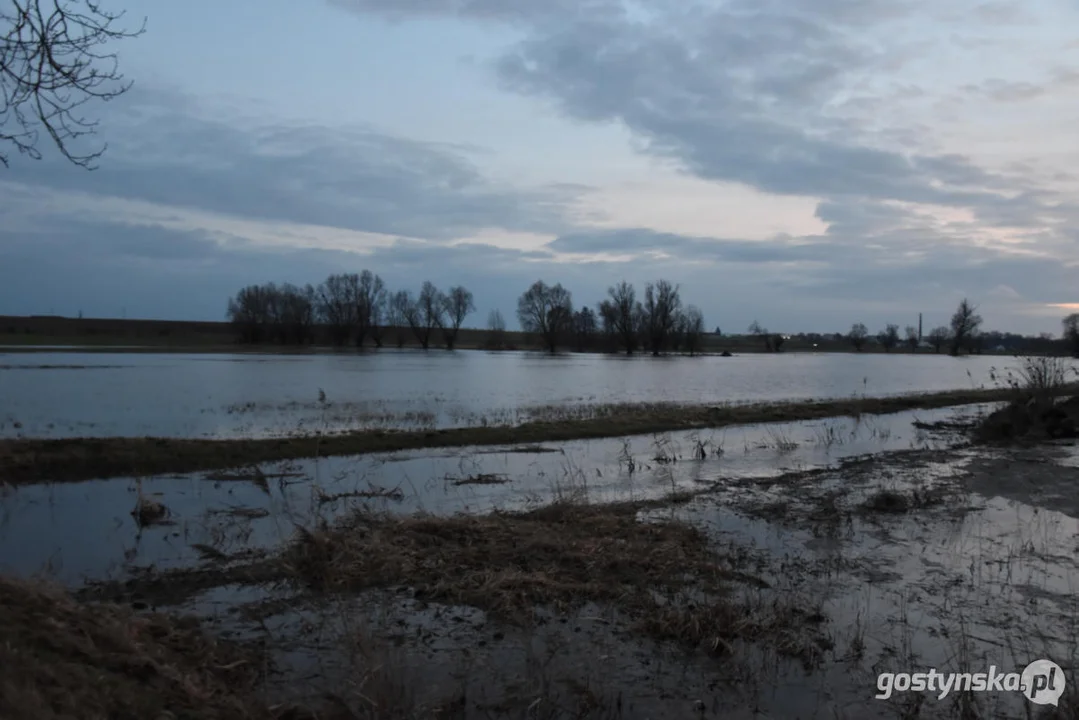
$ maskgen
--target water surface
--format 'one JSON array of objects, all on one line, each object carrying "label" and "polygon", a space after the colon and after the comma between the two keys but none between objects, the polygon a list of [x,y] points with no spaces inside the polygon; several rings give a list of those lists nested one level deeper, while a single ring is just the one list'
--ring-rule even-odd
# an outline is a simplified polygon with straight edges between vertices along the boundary
[{"label": "water surface", "polygon": [[366,353],[299,355],[80,353],[0,353],[0,437],[142,436],[193,437],[247,437],[382,427],[442,427],[521,422],[538,406],[586,406],[633,402],[723,403],[876,396],[990,386],[990,371],[1013,362],[1010,358],[891,354],[798,354],[653,358],[578,354],[508,353],[382,350]]}]

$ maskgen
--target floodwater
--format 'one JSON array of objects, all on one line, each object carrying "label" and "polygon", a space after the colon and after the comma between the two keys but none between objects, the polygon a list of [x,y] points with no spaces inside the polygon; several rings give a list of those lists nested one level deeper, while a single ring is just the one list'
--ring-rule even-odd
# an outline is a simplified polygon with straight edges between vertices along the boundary
[{"label": "floodwater", "polygon": [[[669,433],[535,446],[440,449],[267,463],[259,468],[264,475],[207,473],[141,479],[141,492],[169,508],[168,524],[139,530],[131,513],[138,498],[135,478],[17,486],[0,495],[0,573],[43,574],[70,585],[118,577],[136,567],[173,568],[190,565],[200,558],[195,545],[209,546],[226,553],[253,548],[272,548],[289,539],[298,525],[308,527],[360,505],[373,510],[409,514],[419,511],[441,514],[521,509],[565,497],[600,502],[658,497],[680,490],[698,490],[713,484],[822,467],[850,458],[889,450],[942,447],[947,439],[915,428],[913,422],[931,423],[988,411],[988,404],[955,408],[800,422],[738,426],[714,431]],[[702,460],[694,454],[699,442],[706,455]]]},{"label": "floodwater", "polygon": [[318,355],[255,355],[118,353],[0,353],[0,437],[156,436],[165,437],[250,437],[382,427],[443,427],[514,423],[534,417],[537,408],[644,402],[731,403],[887,395],[991,386],[990,369],[1009,366],[1011,358],[894,354],[799,354],[652,358],[577,354],[555,356],[533,353],[509,353],[381,350],[376,352]]},{"label": "floodwater", "polygon": [[[225,553],[278,546],[296,531],[358,507],[400,513],[453,513],[525,508],[566,496],[599,501],[656,497],[678,490],[710,489],[687,504],[646,513],[680,518],[706,531],[730,565],[764,582],[745,591],[764,609],[792,604],[821,611],[822,661],[814,669],[748,641],[725,660],[695,656],[674,661],[671,648],[610,630],[618,619],[593,606],[550,625],[521,631],[499,624],[477,610],[369,594],[319,607],[290,603],[245,631],[279,638],[285,678],[318,677],[330,687],[342,687],[357,671],[340,644],[361,619],[373,630],[391,628],[403,642],[404,667],[435,695],[451,686],[462,667],[476,668],[468,697],[491,693],[525,672],[538,642],[551,657],[546,672],[583,679],[626,700],[630,716],[673,717],[960,717],[960,702],[974,702],[975,717],[1040,717],[1019,693],[936,696],[898,692],[886,700],[874,700],[879,672],[975,672],[1020,670],[1038,657],[1055,660],[1073,684],[1079,649],[1079,500],[1074,499],[1079,447],[1063,444],[1031,451],[996,451],[966,446],[960,432],[925,427],[984,414],[992,405],[762,425],[529,447],[467,448],[268,464],[248,480],[203,474],[143,479],[142,490],[170,508],[169,524],[137,529],[131,515],[137,486],[133,478],[9,488],[0,503],[0,572],[47,575],[73,587],[88,579],[120,578],[139,571],[199,565],[198,543]],[[227,633],[246,633],[234,611],[246,603],[289,598],[262,587],[224,586],[190,598],[179,608],[203,615]],[[904,505],[879,504],[882,493],[903,499]]]}]

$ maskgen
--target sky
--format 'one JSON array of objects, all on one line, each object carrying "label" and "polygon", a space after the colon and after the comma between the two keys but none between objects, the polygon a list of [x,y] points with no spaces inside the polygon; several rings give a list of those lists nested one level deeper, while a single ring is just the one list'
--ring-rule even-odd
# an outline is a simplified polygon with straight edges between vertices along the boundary
[{"label": "sky", "polygon": [[317,283],[331,273],[373,270],[393,289],[463,285],[474,292],[477,311],[466,324],[480,327],[495,308],[512,324],[517,297],[536,279],[565,285],[577,305],[595,305],[616,282],[672,281],[703,313],[708,327],[738,334],[755,321],[775,332],[838,332],[859,321],[870,327],[944,324],[964,296],[979,306],[985,329],[1059,335],[1061,318],[1079,308],[1079,43],[1079,6],[1071,0],[325,0],[222,3],[205,0],[103,0],[134,28],[146,17],[146,33],[117,45],[121,69],[134,87],[112,102],[85,107],[101,125],[85,147],[109,146],[95,171],[74,167],[44,143],[41,161],[13,154],[9,169],[0,168],[0,313],[222,320],[229,297],[246,284],[272,282]]}]

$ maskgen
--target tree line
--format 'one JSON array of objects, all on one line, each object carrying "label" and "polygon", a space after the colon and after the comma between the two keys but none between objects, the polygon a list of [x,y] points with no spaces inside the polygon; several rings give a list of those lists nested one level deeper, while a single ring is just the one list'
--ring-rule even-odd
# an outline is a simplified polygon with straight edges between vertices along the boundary
[{"label": "tree line", "polygon": [[[539,279],[518,298],[517,317],[523,331],[536,334],[551,353],[566,343],[578,351],[597,350],[628,353],[647,352],[657,356],[669,352],[683,352],[693,355],[700,352],[705,332],[704,314],[694,305],[683,305],[679,286],[664,280],[646,284],[640,301],[633,284],[623,281],[608,288],[607,297],[598,304],[595,310],[586,306],[575,310],[570,292],[560,284],[550,285]],[[499,313],[489,318],[489,330],[500,325],[504,330],[504,321]]]},{"label": "tree line", "polygon": [[[1051,352],[1060,347],[1050,333],[1043,333],[1034,339],[1010,333],[980,331],[983,320],[976,307],[967,299],[962,299],[947,325],[935,327],[925,335],[924,340],[937,354],[946,349],[949,354],[955,356],[962,354],[980,354],[987,346],[991,348],[1001,347],[1015,351],[1036,351]],[[876,341],[887,353],[903,345],[908,346],[911,352],[915,352],[923,341],[918,328],[907,325],[901,337],[898,325],[889,324],[875,336]],[[1079,313],[1074,313],[1063,319],[1063,342],[1073,356],[1079,357]],[[855,323],[846,335],[837,335],[836,339],[845,338],[856,351],[862,351],[871,337],[867,327],[861,323]]]},{"label": "tree line", "polygon": [[228,301],[227,318],[236,328],[240,341],[246,343],[274,343],[300,345],[314,342],[316,325],[324,326],[333,345],[363,347],[369,340],[378,348],[388,341],[387,333],[392,330],[398,347],[404,344],[407,333],[411,333],[423,348],[428,349],[438,333],[447,348],[454,348],[465,318],[475,310],[473,294],[462,286],[454,286],[444,293],[429,281],[423,283],[418,295],[406,289],[391,293],[378,275],[364,269],[361,273],[331,275],[317,286],[267,283],[245,287]]},{"label": "tree line", "polygon": [[[445,348],[454,349],[465,319],[476,310],[472,291],[455,285],[444,292],[430,282],[424,282],[417,295],[408,290],[389,291],[379,276],[366,269],[360,273],[331,275],[317,286],[267,283],[245,287],[228,301],[227,317],[234,325],[241,343],[307,344],[315,341],[315,327],[321,325],[333,346],[382,346],[389,341],[403,347],[410,334],[424,350],[440,341]],[[523,331],[534,335],[552,353],[563,346],[578,351],[593,351],[662,354],[668,352],[700,353],[705,335],[705,317],[695,305],[683,305],[679,287],[665,280],[646,284],[640,299],[634,285],[624,281],[609,287],[605,298],[594,307],[574,308],[571,293],[562,286],[537,280],[518,299],[517,318]],[[802,340],[828,339],[846,342],[859,353],[873,340],[887,352],[905,347],[915,353],[924,342],[938,354],[944,350],[953,355],[982,353],[984,347],[1052,351],[1056,342],[1047,333],[1036,339],[998,332],[981,332],[982,318],[968,298],[961,300],[948,325],[936,326],[922,337],[918,327],[889,324],[873,336],[864,323],[855,323],[847,333],[797,335]],[[488,317],[485,348],[508,349],[506,323],[501,311],[493,310]],[[787,336],[770,332],[754,320],[747,332],[760,340],[768,352],[780,352]],[[1063,318],[1063,340],[1072,354],[1079,358],[1079,312]]]},{"label": "tree line", "polygon": [[[389,291],[379,275],[366,270],[360,273],[331,275],[317,286],[268,283],[243,287],[228,303],[226,317],[235,327],[240,342],[300,345],[315,342],[315,327],[323,327],[332,345],[364,347],[369,342],[378,348],[391,341],[402,347],[410,333],[424,350],[440,339],[445,348],[454,349],[465,319],[476,310],[473,293],[461,285],[444,292],[427,280],[416,295],[408,290]],[[671,352],[699,353],[704,335],[704,318],[697,306],[682,304],[679,287],[665,280],[647,284],[640,301],[633,285],[624,281],[608,289],[608,297],[593,309],[586,306],[575,310],[571,293],[560,284],[549,285],[540,279],[527,289],[518,300],[517,317],[524,332],[537,335],[545,348],[553,353],[563,346],[580,351],[597,350],[632,353],[645,350],[655,355]],[[486,346],[495,349],[506,347],[506,325],[502,314],[496,310],[489,315]]]},{"label": "tree line", "polygon": [[981,330],[983,320],[976,307],[967,299],[963,299],[953,314],[948,325],[934,327],[923,336],[918,326],[908,325],[901,332],[898,324],[888,324],[876,334],[872,334],[864,323],[854,323],[847,333],[800,333],[788,336],[772,333],[755,321],[747,330],[748,335],[759,338],[766,352],[779,352],[789,337],[804,343],[846,343],[859,353],[873,342],[887,353],[904,348],[916,353],[920,347],[927,346],[937,353],[945,351],[952,355],[981,354],[985,349],[1002,350],[1019,353],[1059,353],[1063,346],[1073,355],[1079,359],[1079,313],[1072,314],[1063,319],[1063,339],[1055,340],[1050,332],[1031,337],[1010,333]]},{"label": "tree line", "polygon": [[[984,344],[984,337],[978,332],[983,320],[975,307],[968,299],[963,299],[952,316],[949,326],[940,326],[932,329],[925,335],[924,340],[938,353],[947,346],[949,354],[956,355],[966,352],[971,354],[980,352]],[[906,326],[901,336],[898,324],[887,324],[885,328],[876,334],[875,340],[886,352],[890,352],[904,344],[914,353],[923,341],[919,329],[914,326]],[[855,323],[844,337],[856,351],[861,352],[871,340],[871,334],[864,323]]]}]

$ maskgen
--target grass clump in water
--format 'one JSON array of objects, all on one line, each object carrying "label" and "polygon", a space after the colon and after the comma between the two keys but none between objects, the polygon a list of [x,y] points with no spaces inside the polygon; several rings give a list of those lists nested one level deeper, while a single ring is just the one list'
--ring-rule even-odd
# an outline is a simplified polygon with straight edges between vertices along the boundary
[{"label": "grass clump in water", "polygon": [[714,550],[702,530],[675,520],[642,521],[639,512],[663,504],[659,501],[598,505],[564,501],[527,512],[495,512],[485,515],[395,517],[358,512],[336,526],[301,531],[282,560],[290,575],[315,591],[330,593],[409,585],[422,601],[477,607],[509,621],[528,623],[537,607],[569,612],[593,603],[615,610],[646,636],[725,654],[736,641],[780,639],[780,650],[808,661],[816,655],[813,625],[824,618],[800,608],[796,599],[768,601],[738,597],[728,581],[742,576]]}]

